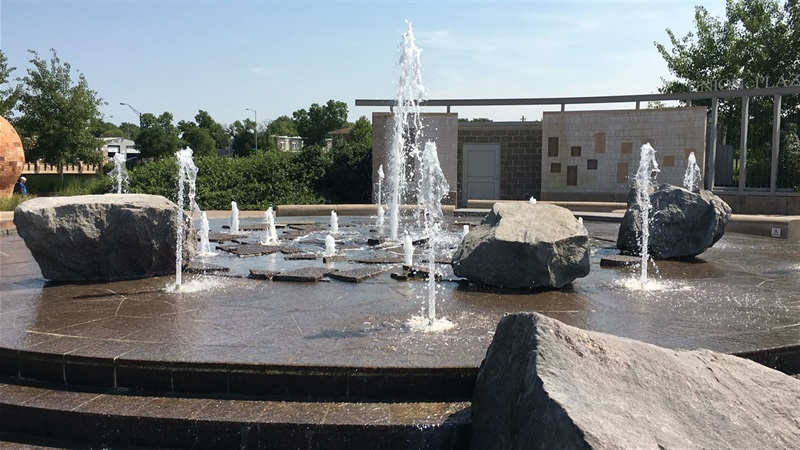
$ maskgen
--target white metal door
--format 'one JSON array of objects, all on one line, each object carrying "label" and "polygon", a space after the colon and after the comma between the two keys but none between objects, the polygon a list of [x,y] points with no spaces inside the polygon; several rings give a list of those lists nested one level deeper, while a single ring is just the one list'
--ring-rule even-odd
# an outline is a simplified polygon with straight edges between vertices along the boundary
[{"label": "white metal door", "polygon": [[471,199],[498,199],[499,193],[500,149],[500,143],[465,143],[463,148],[464,154],[463,176],[465,193],[464,198],[465,202]]}]

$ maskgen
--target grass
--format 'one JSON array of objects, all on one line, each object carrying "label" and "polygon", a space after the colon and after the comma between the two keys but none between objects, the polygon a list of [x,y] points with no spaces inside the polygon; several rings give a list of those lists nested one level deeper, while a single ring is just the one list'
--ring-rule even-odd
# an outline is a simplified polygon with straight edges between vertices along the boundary
[{"label": "grass", "polygon": [[35,196],[24,196],[17,194],[13,194],[12,196],[5,198],[0,198],[0,211],[12,211],[21,203],[34,197]]}]

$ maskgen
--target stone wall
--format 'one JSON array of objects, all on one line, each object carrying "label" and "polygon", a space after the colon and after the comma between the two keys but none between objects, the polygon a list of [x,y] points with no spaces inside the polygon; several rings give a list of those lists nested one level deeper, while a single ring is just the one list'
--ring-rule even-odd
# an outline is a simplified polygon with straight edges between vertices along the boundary
[{"label": "stone wall", "polygon": [[[454,113],[423,113],[421,118],[424,126],[423,133],[423,142],[432,141],[436,143],[439,162],[444,175],[450,186],[450,195],[441,202],[444,204],[451,204],[455,202],[457,181],[457,150],[458,116]],[[389,112],[373,112],[372,120],[373,155],[372,156],[373,200],[377,195],[378,168],[383,164],[385,174],[388,180],[388,153],[391,146],[394,127],[393,114]],[[384,185],[384,196],[386,192],[386,186]],[[421,149],[424,142],[419,145]]]},{"label": "stone wall", "polygon": [[460,122],[458,128],[458,205],[464,207],[467,201],[464,195],[464,143],[500,143],[499,200],[525,200],[533,196],[539,199],[541,194],[542,158],[542,122],[537,121],[529,122]]},{"label": "stone wall", "polygon": [[631,186],[631,181],[639,163],[640,147],[648,142],[654,147],[661,172],[657,175],[657,182],[682,185],[688,155],[693,151],[703,174],[705,169],[706,107],[628,110],[549,112],[543,113],[541,198],[545,200],[625,201]]}]

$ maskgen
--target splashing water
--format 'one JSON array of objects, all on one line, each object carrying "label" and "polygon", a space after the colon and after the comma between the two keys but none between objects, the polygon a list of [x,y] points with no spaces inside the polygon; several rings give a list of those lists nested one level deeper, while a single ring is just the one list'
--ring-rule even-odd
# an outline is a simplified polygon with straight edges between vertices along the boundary
[{"label": "splashing water", "polygon": [[411,267],[413,262],[414,247],[413,242],[410,235],[406,232],[404,236],[403,244],[404,258],[404,266]]},{"label": "splashing water", "polygon": [[339,232],[338,223],[338,217],[336,212],[335,211],[331,211],[330,222],[330,232],[333,233],[337,233]]},{"label": "splashing water", "polygon": [[382,188],[385,176],[382,163],[378,169],[378,173],[377,196],[376,200],[377,208],[377,217],[376,226],[382,229],[384,226],[384,218],[385,210],[383,206],[383,197]]},{"label": "splashing water", "polygon": [[389,240],[398,241],[398,232],[400,204],[406,192],[408,179],[413,179],[413,173],[406,173],[407,157],[418,158],[420,153],[418,145],[422,137],[422,125],[419,105],[424,96],[425,91],[422,83],[421,58],[421,49],[416,46],[412,26],[409,21],[407,30],[403,35],[402,52],[400,60],[401,72],[394,116],[394,128],[388,156],[388,177]]},{"label": "splashing water", "polygon": [[121,153],[115,153],[113,159],[114,165],[114,169],[110,171],[108,175],[114,180],[116,187],[116,193],[121,194],[127,192],[129,178],[125,163],[126,163],[126,156]]},{"label": "splashing water", "polygon": [[699,191],[701,187],[701,176],[700,169],[696,161],[695,153],[691,152],[688,158],[686,171],[684,176],[683,187],[692,192]]},{"label": "splashing water", "polygon": [[176,247],[176,270],[175,283],[176,289],[180,288],[182,281],[182,262],[183,244],[184,212],[184,202],[185,186],[189,185],[190,223],[192,211],[199,210],[194,200],[196,189],[196,178],[198,170],[193,161],[192,156],[192,150],[188,148],[179,151],[176,153],[178,168],[178,185],[177,202],[178,210],[176,228],[177,228]]},{"label": "splashing water", "polygon": [[230,233],[235,234],[239,232],[239,210],[236,202],[232,200],[231,205],[231,212]]},{"label": "splashing water", "polygon": [[336,246],[334,237],[330,234],[328,234],[325,239],[325,251],[324,256],[334,256],[336,253]]},{"label": "splashing water", "polygon": [[651,207],[650,198],[650,194],[652,190],[656,175],[659,171],[655,156],[655,151],[649,143],[645,143],[641,148],[640,162],[636,173],[635,184],[637,204],[639,208],[640,226],[641,233],[640,238],[641,268],[640,282],[642,286],[646,286],[648,282],[649,240],[650,230],[650,211]]},{"label": "splashing water", "polygon": [[532,195],[529,200],[529,204],[534,205],[538,202],[537,201]]},{"label": "splashing water", "polygon": [[274,218],[273,208],[269,207],[265,213],[264,222],[266,226],[261,242],[262,245],[278,244],[277,233]]},{"label": "splashing water", "polygon": [[468,234],[470,230],[470,226],[467,224],[463,225],[463,226],[461,235],[462,239]]},{"label": "splashing water", "polygon": [[217,253],[212,251],[209,239],[209,234],[210,230],[209,221],[207,217],[207,214],[204,210],[201,214],[200,238],[197,252],[199,257],[206,257],[213,256]]}]

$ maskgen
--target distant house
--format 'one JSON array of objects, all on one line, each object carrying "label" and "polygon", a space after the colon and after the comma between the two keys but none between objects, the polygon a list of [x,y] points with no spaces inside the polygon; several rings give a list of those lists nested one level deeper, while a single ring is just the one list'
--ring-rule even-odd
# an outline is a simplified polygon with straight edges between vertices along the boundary
[{"label": "distant house", "polygon": [[106,143],[99,150],[108,158],[112,160],[115,154],[120,153],[126,156],[126,159],[132,157],[137,157],[140,153],[139,149],[135,148],[135,142],[132,140],[120,137],[108,137],[104,138],[100,138]]},{"label": "distant house", "polygon": [[349,135],[350,131],[350,127],[346,127],[332,131],[328,133],[329,137],[326,141],[326,150],[329,150],[334,147],[343,143],[347,142]]},{"label": "distant house", "polygon": [[299,152],[303,147],[303,138],[299,136],[272,136],[276,141],[278,149],[282,151],[286,151]]}]

